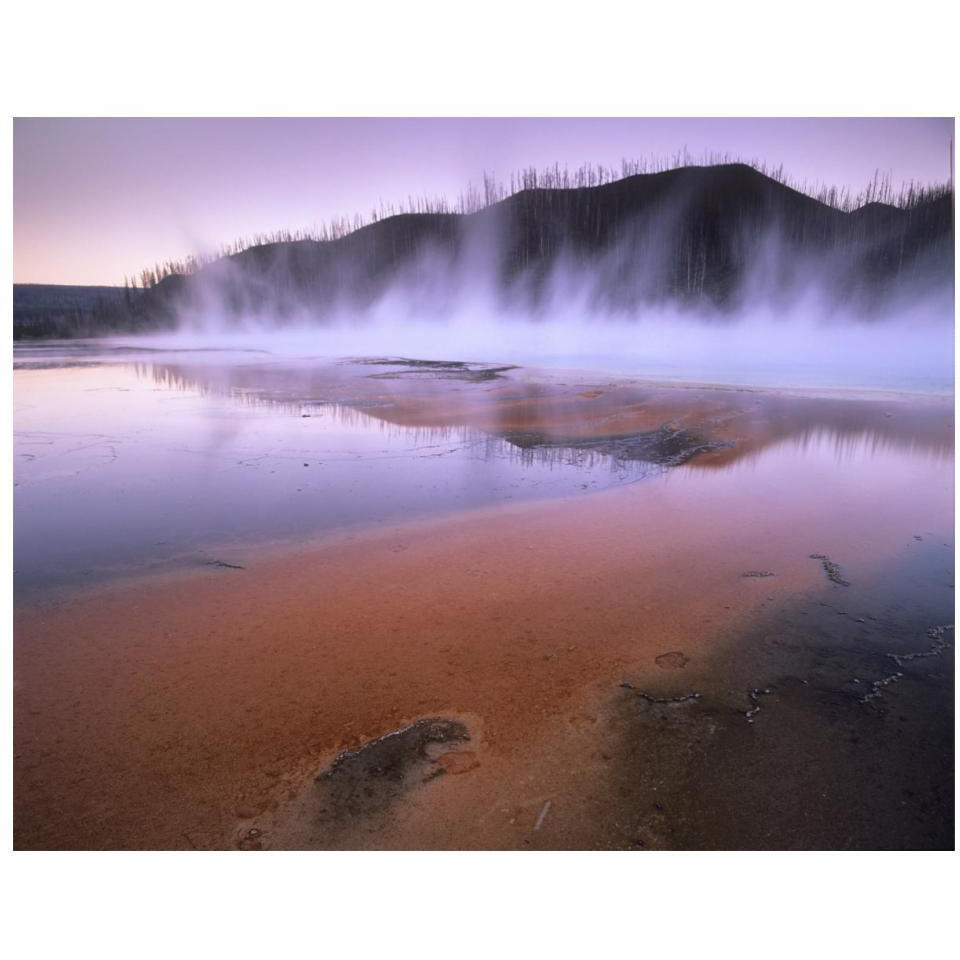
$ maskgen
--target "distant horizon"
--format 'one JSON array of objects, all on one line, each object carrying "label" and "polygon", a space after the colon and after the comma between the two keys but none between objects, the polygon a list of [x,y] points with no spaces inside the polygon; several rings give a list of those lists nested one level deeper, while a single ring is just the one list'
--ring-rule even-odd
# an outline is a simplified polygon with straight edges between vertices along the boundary
[{"label": "distant horizon", "polygon": [[[930,186],[949,183],[953,118],[695,119],[303,119],[15,119],[14,123],[14,284],[120,286],[146,267],[226,247],[237,240],[270,234],[317,231],[319,223],[354,223],[416,206],[417,200],[443,198],[452,205],[470,189],[482,191],[487,173],[504,183],[523,168],[578,168],[586,164],[607,168],[617,180],[621,164],[636,157],[658,169],[701,164],[709,153],[719,162],[745,162],[771,173],[781,169],[787,184],[812,196],[829,185],[856,196],[879,176],[896,192],[909,182]],[[628,149],[636,143],[650,145],[646,152]],[[679,145],[667,150],[671,137],[680,138]]]}]

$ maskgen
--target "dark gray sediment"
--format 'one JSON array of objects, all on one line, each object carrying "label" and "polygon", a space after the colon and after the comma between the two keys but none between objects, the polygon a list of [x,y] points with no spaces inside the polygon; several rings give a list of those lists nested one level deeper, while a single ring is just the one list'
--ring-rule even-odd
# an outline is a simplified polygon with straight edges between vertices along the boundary
[{"label": "dark gray sediment", "polygon": [[694,663],[681,674],[663,673],[657,684],[646,681],[641,689],[626,681],[612,697],[601,749],[610,757],[602,797],[594,806],[596,846],[624,849],[954,849],[954,658],[952,626],[934,619],[952,616],[951,590],[930,585],[925,596],[910,595],[911,585],[932,575],[925,558],[917,558],[887,571],[870,584],[857,584],[844,591],[845,605],[867,617],[838,617],[826,591],[794,598],[784,610],[753,627],[712,664]]},{"label": "dark gray sediment", "polygon": [[503,435],[505,440],[522,450],[545,450],[550,449],[586,451],[608,456],[620,461],[643,461],[667,467],[682,465],[696,455],[730,447],[730,443],[711,440],[699,434],[666,424],[655,430],[623,435],[559,436],[527,431],[510,432]]}]

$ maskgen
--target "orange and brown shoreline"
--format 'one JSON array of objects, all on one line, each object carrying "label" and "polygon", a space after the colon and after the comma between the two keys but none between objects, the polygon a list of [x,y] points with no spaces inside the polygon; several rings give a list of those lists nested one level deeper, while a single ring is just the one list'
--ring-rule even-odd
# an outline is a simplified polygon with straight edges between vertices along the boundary
[{"label": "orange and brown shoreline", "polygon": [[[464,426],[501,435],[535,430],[541,438],[631,435],[671,423],[719,445],[658,478],[583,498],[492,507],[361,533],[331,533],[310,543],[249,552],[243,570],[212,569],[118,582],[19,604],[15,612],[15,841],[17,848],[570,848],[703,846],[941,846],[953,830],[942,785],[946,731],[933,714],[952,699],[952,684],[905,665],[896,690],[899,721],[858,694],[883,676],[889,654],[927,652],[927,630],[952,623],[952,522],[948,468],[841,489],[792,476],[789,463],[757,476],[750,457],[830,430],[901,450],[952,451],[951,411],[938,401],[844,399],[612,384],[543,386],[514,378],[504,382],[390,387],[393,402],[371,409],[374,416],[406,425]],[[397,789],[367,804],[362,781],[335,797],[326,817],[317,817],[315,779],[337,756],[426,718],[465,724],[470,739],[397,758]],[[739,788],[762,811],[783,802],[790,760],[821,765],[831,794],[819,816],[804,805],[815,792],[800,785],[775,832],[735,809]],[[813,553],[838,559],[852,586],[831,584]],[[897,817],[895,806],[908,779],[916,796]],[[941,647],[934,673],[946,674],[953,649]],[[920,749],[919,769],[902,759]]]}]

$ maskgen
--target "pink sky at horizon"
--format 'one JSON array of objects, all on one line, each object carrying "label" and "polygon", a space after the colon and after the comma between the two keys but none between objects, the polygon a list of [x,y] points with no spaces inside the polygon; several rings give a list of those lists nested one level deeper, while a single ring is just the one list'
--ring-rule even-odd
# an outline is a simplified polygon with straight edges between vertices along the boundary
[{"label": "pink sky at horizon", "polygon": [[790,179],[861,190],[879,168],[894,183],[947,181],[954,124],[953,118],[793,119],[721,118],[583,119],[402,119],[54,119],[14,120],[14,282],[117,284],[157,261],[175,259],[256,233],[309,227],[331,218],[368,212],[382,201],[397,204],[419,195],[455,197],[488,171],[507,181],[511,172],[529,166],[601,164],[618,168],[623,158],[668,157],[686,149],[695,157],[710,151],[783,166]]}]

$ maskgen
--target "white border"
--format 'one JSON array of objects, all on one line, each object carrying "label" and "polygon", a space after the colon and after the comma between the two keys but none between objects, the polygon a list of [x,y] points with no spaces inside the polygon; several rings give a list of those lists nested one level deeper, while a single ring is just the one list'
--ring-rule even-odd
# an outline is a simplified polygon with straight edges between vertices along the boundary
[{"label": "white border", "polygon": [[[490,2],[456,11],[452,3],[428,2],[311,5],[285,2],[216,4],[174,0],[138,11],[120,2],[22,4],[5,14],[3,163],[5,176],[3,251],[5,317],[11,318],[11,115],[252,115],[957,116],[955,32],[942,4],[745,3],[660,5]],[[954,855],[473,854],[341,855],[4,854],[0,860],[10,957],[270,956],[300,950],[331,955],[596,956],[666,952],[671,956],[899,956],[947,953],[957,939],[952,917],[957,861]],[[9,442],[12,426],[9,334],[4,338],[2,412],[8,438],[3,459],[4,529],[11,516]],[[4,695],[10,696],[10,555],[3,555]],[[10,824],[10,703],[4,699],[3,815]]]}]

